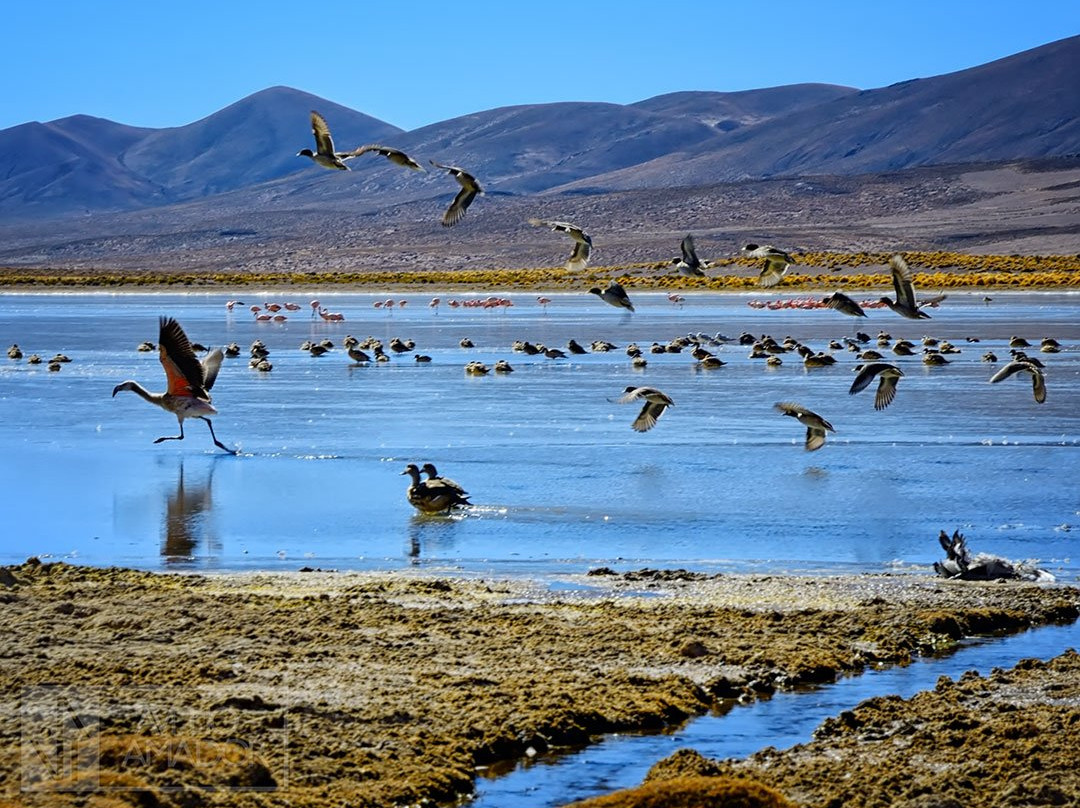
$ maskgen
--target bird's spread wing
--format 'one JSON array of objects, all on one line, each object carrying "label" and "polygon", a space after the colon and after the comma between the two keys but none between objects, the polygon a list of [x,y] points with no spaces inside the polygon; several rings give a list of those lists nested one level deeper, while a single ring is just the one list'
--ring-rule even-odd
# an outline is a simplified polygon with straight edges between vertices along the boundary
[{"label": "bird's spread wing", "polygon": [[667,405],[662,403],[646,402],[639,414],[631,426],[635,431],[644,432],[649,430],[654,427],[658,419],[666,409]]},{"label": "bird's spread wing", "polygon": [[463,218],[467,209],[477,194],[476,191],[463,186],[444,214],[442,221],[443,226],[451,226],[455,224]]},{"label": "bird's spread wing", "polygon": [[781,263],[777,264],[767,258],[763,262],[763,267],[759,275],[759,285],[763,287],[769,287],[777,285],[782,279],[786,271],[786,264]]},{"label": "bird's spread wing", "polygon": [[688,234],[682,241],[680,246],[684,262],[691,267],[697,267],[700,263],[696,254],[694,242],[692,235]]},{"label": "bird's spread wing", "polygon": [[898,378],[893,376],[882,376],[879,381],[878,389],[875,398],[875,402],[874,406],[876,410],[882,410],[889,406],[895,398],[897,388]]},{"label": "bird's spread wing", "polygon": [[1016,373],[1024,370],[1031,371],[1033,367],[1027,363],[1015,360],[1008,363],[995,373],[990,379],[990,383],[996,383],[1010,377]]},{"label": "bird's spread wing", "polygon": [[159,323],[159,357],[167,377],[167,394],[175,396],[207,397],[204,379],[204,368],[197,358],[185,333],[175,319],[162,317]]},{"label": "bird's spread wing", "polygon": [[1034,398],[1037,403],[1045,403],[1046,397],[1045,377],[1039,369],[1033,367],[1031,371],[1032,375],[1033,392]]},{"label": "bird's spread wing", "polygon": [[324,118],[317,111],[311,111],[311,124],[317,147],[316,151],[320,154],[330,155],[334,154],[334,148],[332,138],[328,127]]},{"label": "bird's spread wing", "polygon": [[912,274],[904,258],[899,255],[893,255],[889,261],[897,303],[912,309],[916,308],[914,291],[912,285]]},{"label": "bird's spread wing", "polygon": [[855,394],[866,388],[877,374],[887,366],[882,363],[873,363],[864,365],[860,372],[856,376],[849,390],[849,394]]},{"label": "bird's spread wing", "polygon": [[567,268],[573,271],[583,269],[587,266],[588,260],[591,250],[591,246],[589,242],[582,240],[577,240],[570,258],[567,263]]},{"label": "bird's spread wing", "polygon": [[805,446],[806,451],[814,451],[821,448],[826,443],[826,434],[825,430],[814,426],[807,427]]},{"label": "bird's spread wing", "polygon": [[213,388],[224,357],[223,351],[219,348],[214,350],[202,360],[202,364],[204,375],[204,389],[208,392]]}]

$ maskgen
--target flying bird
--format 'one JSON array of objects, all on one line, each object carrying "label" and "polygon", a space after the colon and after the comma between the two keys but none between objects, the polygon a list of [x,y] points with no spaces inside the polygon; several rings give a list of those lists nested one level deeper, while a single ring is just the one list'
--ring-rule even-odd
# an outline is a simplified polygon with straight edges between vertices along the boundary
[{"label": "flying bird", "polygon": [[776,409],[786,416],[794,417],[807,428],[805,444],[805,450],[812,451],[819,449],[825,444],[827,431],[836,432],[833,427],[826,419],[794,402],[780,402],[775,405]]},{"label": "flying bird", "polygon": [[705,277],[704,269],[709,267],[707,262],[703,262],[697,257],[693,236],[689,234],[684,237],[680,245],[681,257],[672,259],[672,263],[681,275],[691,277]]},{"label": "flying bird", "polygon": [[997,383],[1021,371],[1029,373],[1032,378],[1032,383],[1034,400],[1038,403],[1044,403],[1046,399],[1045,377],[1041,369],[1029,359],[1014,359],[999,370],[990,378],[990,383]]},{"label": "flying bird", "polygon": [[613,306],[628,309],[631,313],[635,310],[624,288],[617,281],[611,281],[606,289],[602,290],[597,287],[590,288],[589,293],[597,295],[602,300]]},{"label": "flying bird", "polygon": [[420,477],[420,469],[414,464],[408,464],[402,474],[411,476],[411,482],[406,492],[408,501],[418,510],[426,514],[446,513],[456,507],[471,505],[467,497],[437,479],[433,480],[422,481]]},{"label": "flying bird", "polygon": [[436,167],[445,170],[453,176],[462,187],[444,214],[441,221],[443,226],[453,226],[464,217],[467,209],[478,194],[482,195],[484,191],[473,176],[462,169],[454,166],[441,164],[430,159],[431,164]]},{"label": "flying bird", "polygon": [[574,248],[566,264],[567,269],[573,271],[582,270],[587,266],[592,247],[591,237],[580,227],[566,222],[556,221],[547,221],[536,218],[529,218],[528,223],[535,226],[547,227],[554,231],[566,232],[574,241]]},{"label": "flying bird", "polygon": [[848,296],[838,291],[825,297],[822,301],[827,307],[838,311],[845,315],[857,317],[866,317],[867,315],[860,304]]},{"label": "flying bird", "polygon": [[646,432],[655,426],[659,418],[669,406],[673,406],[674,402],[669,396],[656,388],[644,386],[640,387],[628,386],[621,397],[617,399],[617,403],[628,403],[641,400],[645,402],[637,417],[632,424],[632,428],[638,432]]},{"label": "flying bird", "polygon": [[426,170],[417,162],[402,151],[397,149],[376,144],[368,144],[360,147],[350,154],[350,156],[357,157],[369,152],[375,152],[385,157],[391,162],[406,168],[422,172]]},{"label": "flying bird", "polygon": [[874,362],[863,365],[853,382],[849,390],[849,394],[854,395],[867,387],[876,375],[879,381],[874,403],[875,410],[882,410],[889,406],[895,397],[898,381],[904,374],[898,367],[892,364],[883,362]]},{"label": "flying bird", "polygon": [[313,110],[311,114],[311,124],[316,144],[316,151],[306,148],[298,151],[297,156],[305,156],[310,158],[317,164],[329,169],[350,170],[343,160],[356,156],[354,152],[336,152],[330,132],[325,120],[319,113]]},{"label": "flying bird", "polygon": [[151,393],[134,380],[125,381],[115,387],[112,396],[123,390],[129,390],[176,416],[180,427],[180,435],[159,437],[153,443],[184,439],[184,419],[197,418],[207,422],[215,446],[231,454],[237,454],[236,450],[228,448],[217,439],[209,416],[216,415],[218,411],[212,406],[209,392],[216,380],[223,358],[223,352],[219,349],[214,350],[200,362],[180,324],[173,318],[161,317],[159,323],[159,357],[167,378],[167,390],[163,393]]},{"label": "flying bird", "polygon": [[887,306],[893,311],[902,316],[909,319],[930,319],[929,315],[921,311],[916,301],[912,283],[912,274],[904,258],[897,253],[891,257],[889,262],[896,298],[895,302],[887,297],[881,297],[880,302]]},{"label": "flying bird", "polygon": [[759,286],[770,287],[778,284],[787,273],[788,267],[796,263],[792,257],[784,251],[769,245],[759,245],[751,243],[746,245],[741,249],[748,257],[762,259],[763,263],[759,278]]}]

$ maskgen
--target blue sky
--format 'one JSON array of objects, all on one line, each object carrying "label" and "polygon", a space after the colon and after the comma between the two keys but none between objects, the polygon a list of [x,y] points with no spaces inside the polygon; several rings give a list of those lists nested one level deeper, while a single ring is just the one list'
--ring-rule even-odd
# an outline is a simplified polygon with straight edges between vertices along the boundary
[{"label": "blue sky", "polygon": [[734,91],[803,82],[842,84],[866,89],[971,67],[1080,32],[1080,0],[1002,0],[878,2],[680,0],[601,2],[393,2],[326,3],[228,0],[163,3],[110,0],[58,0],[50,4],[10,3],[5,7],[0,65],[0,127],[85,113],[133,125],[158,127],[188,124],[258,90],[275,85],[296,87],[408,129],[475,111],[513,104],[574,100],[626,103],[677,90]]}]

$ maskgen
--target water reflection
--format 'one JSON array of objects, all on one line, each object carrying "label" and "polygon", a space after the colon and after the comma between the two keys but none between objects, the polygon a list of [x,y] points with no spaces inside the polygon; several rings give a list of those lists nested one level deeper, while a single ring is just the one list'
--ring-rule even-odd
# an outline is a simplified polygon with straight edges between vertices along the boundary
[{"label": "water reflection", "polygon": [[204,479],[192,481],[191,475],[185,476],[184,463],[181,459],[177,476],[176,486],[167,496],[162,533],[161,555],[166,563],[174,564],[192,561],[197,547],[201,544],[208,555],[215,555],[221,552],[221,543],[213,524],[212,515],[213,498],[212,493],[213,476],[216,464],[212,462]]},{"label": "water reflection", "polygon": [[459,525],[465,518],[461,515],[446,515],[414,514],[410,519],[407,533],[408,545],[407,552],[411,563],[420,564],[423,547],[443,551],[451,549],[454,545]]}]

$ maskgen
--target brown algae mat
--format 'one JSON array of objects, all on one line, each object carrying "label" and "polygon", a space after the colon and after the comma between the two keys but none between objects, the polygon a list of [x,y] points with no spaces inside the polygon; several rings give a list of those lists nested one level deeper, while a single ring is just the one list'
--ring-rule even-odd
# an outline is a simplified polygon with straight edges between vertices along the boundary
[{"label": "brown algae mat", "polygon": [[[446,803],[470,793],[479,771],[607,732],[661,728],[735,698],[749,700],[781,688],[832,680],[838,673],[909,661],[916,654],[947,650],[959,637],[1077,619],[1080,591],[1072,587],[946,581],[918,575],[833,576],[701,575],[670,570],[566,576],[572,588],[553,591],[533,580],[440,576],[432,572],[363,573],[323,571],[186,575],[37,563],[0,569],[4,651],[0,658],[0,806],[371,806]],[[798,804],[841,804],[803,782],[817,766],[841,781],[867,760],[903,780],[902,758],[945,777],[1020,776],[1038,764],[1054,770],[1042,753],[1026,753],[1043,724],[1018,722],[999,737],[983,728],[981,714],[956,716],[956,705],[983,692],[975,681],[925,695],[952,703],[926,708],[957,724],[942,737],[995,744],[993,761],[939,739],[941,758],[911,732],[932,732],[915,721],[899,741],[915,745],[891,760],[864,739],[890,737],[907,711],[900,700],[880,699],[828,724],[819,743],[849,744],[805,759],[760,754],[704,788],[769,795],[775,789]],[[719,763],[672,773],[689,792]],[[1080,725],[1073,699],[1071,736]],[[863,789],[884,782],[868,774]]]}]

